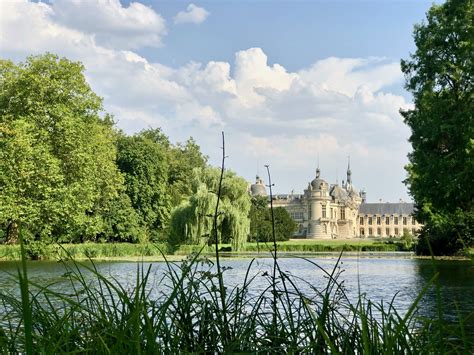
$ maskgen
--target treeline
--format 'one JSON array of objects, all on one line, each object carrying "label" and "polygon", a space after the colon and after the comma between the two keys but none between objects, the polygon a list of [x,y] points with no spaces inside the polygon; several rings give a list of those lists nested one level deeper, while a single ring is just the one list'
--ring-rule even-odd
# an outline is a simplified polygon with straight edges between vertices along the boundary
[{"label": "treeline", "polygon": [[[112,116],[104,111],[101,98],[92,91],[84,77],[82,64],[49,54],[32,57],[17,65],[9,61],[0,61],[0,241],[17,244],[20,229],[26,241],[57,242],[116,241],[131,242],[164,241],[178,244],[183,243],[202,244],[208,242],[213,227],[212,216],[216,201],[219,170],[208,165],[207,158],[192,138],[183,143],[173,144],[160,129],[149,129],[130,136],[115,128]],[[225,171],[218,222],[218,235],[221,242],[230,243],[237,249],[249,238],[251,199],[247,191],[247,181],[230,171]]]}]

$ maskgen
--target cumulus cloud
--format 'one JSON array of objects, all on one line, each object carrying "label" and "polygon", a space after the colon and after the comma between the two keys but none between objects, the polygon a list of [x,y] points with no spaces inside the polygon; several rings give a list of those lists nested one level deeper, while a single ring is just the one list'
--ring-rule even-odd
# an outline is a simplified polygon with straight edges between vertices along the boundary
[{"label": "cumulus cloud", "polygon": [[132,2],[126,7],[122,6],[119,0],[55,0],[51,6],[50,16],[58,23],[93,36],[97,43],[109,47],[129,48],[132,49],[147,46],[156,47],[161,45],[162,38],[166,33],[166,23],[162,16],[149,7],[137,2]]},{"label": "cumulus cloud", "polygon": [[174,23],[176,24],[191,23],[196,24],[200,24],[204,22],[210,13],[206,9],[197,6],[193,4],[189,4],[186,9],[186,11],[182,11],[178,12],[174,19]]},{"label": "cumulus cloud", "polygon": [[[369,189],[369,197],[396,200],[400,197],[406,198],[401,181],[404,177],[403,167],[409,147],[407,139],[409,133],[398,112],[400,108],[410,107],[403,97],[389,93],[387,89],[403,79],[397,63],[381,58],[329,58],[317,61],[309,67],[298,71],[288,71],[283,65],[272,63],[261,48],[251,48],[237,52],[233,63],[214,61],[203,63],[192,62],[175,68],[151,61],[133,51],[127,43],[98,40],[99,34],[113,33],[110,23],[94,30],[83,28],[74,22],[65,21],[66,15],[57,15],[58,6],[75,6],[78,19],[91,10],[86,5],[65,5],[60,1],[51,5],[22,1],[2,3],[2,20],[0,24],[0,46],[4,57],[21,61],[28,55],[50,51],[84,63],[88,80],[95,91],[103,97],[106,109],[114,114],[119,126],[130,133],[149,127],[160,127],[175,140],[183,140],[192,134],[212,161],[219,161],[220,131],[225,130],[230,167],[250,180],[255,172],[257,160],[270,164],[275,178],[277,192],[302,191],[313,177],[318,152],[324,177],[329,181],[342,180],[348,153],[352,158],[354,184]],[[132,8],[147,12],[148,8],[133,2],[127,9],[111,0],[107,4],[95,1],[93,6],[112,6],[117,13]],[[132,19],[132,12],[125,12]]]}]

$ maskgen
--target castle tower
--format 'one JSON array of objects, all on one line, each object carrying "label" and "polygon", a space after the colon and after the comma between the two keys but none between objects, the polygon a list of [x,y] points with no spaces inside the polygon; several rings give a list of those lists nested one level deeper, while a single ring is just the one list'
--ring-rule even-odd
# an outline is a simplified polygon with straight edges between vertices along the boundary
[{"label": "castle tower", "polygon": [[330,238],[331,236],[329,229],[329,220],[330,202],[331,198],[329,194],[329,185],[320,175],[319,166],[316,170],[316,177],[311,182],[307,190],[305,190],[305,199],[307,204],[308,220],[307,239],[321,238]]},{"label": "castle tower", "polygon": [[250,186],[250,192],[252,196],[267,196],[267,192],[264,184],[263,179],[261,179],[257,174],[256,178],[256,182]]}]

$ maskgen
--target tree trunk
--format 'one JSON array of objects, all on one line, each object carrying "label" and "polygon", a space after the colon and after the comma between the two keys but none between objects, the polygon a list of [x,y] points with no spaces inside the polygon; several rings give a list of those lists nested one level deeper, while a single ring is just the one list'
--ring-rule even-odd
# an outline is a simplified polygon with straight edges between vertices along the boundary
[{"label": "tree trunk", "polygon": [[7,232],[5,244],[16,244],[18,243],[19,231],[19,227],[16,221],[11,221],[7,228]]}]

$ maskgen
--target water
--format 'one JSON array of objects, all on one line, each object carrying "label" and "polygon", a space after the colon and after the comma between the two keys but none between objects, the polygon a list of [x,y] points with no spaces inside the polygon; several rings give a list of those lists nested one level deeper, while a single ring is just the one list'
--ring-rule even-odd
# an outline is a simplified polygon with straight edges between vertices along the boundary
[{"label": "water", "polygon": [[[348,256],[343,258],[340,267],[343,271],[339,279],[344,285],[349,298],[356,299],[359,293],[365,293],[367,298],[375,302],[389,302],[396,296],[394,302],[397,310],[402,314],[406,311],[434,274],[432,262],[428,260],[394,257],[356,257]],[[464,317],[474,312],[474,265],[468,261],[438,261],[435,268],[439,273],[439,281],[443,307],[448,319],[455,319],[458,312]],[[280,268],[294,275],[301,290],[309,292],[311,285],[321,288],[328,283],[323,271],[307,261],[297,258],[280,258]],[[55,287],[68,288],[68,283],[64,277],[65,267],[60,262],[28,262],[29,279],[41,285],[57,283]],[[137,270],[137,264],[130,262],[96,262],[96,268],[105,276],[115,278],[123,284],[133,286]],[[222,259],[222,265],[231,268],[224,273],[227,286],[231,287],[242,283],[250,263],[250,259]],[[257,275],[252,287],[253,292],[257,293],[268,286],[268,278],[264,276],[265,272],[271,273],[272,260],[263,258],[255,260],[249,275]],[[0,288],[19,293],[15,278],[17,264],[13,262],[0,262]],[[143,264],[146,268],[151,264],[151,297],[159,295],[164,289],[161,281],[166,265],[160,262]],[[421,313],[425,316],[431,318],[437,317],[436,291],[432,287],[421,302]],[[329,272],[335,267],[337,257],[311,257],[310,260]],[[474,340],[474,317],[473,315],[466,326],[470,335]]]}]

